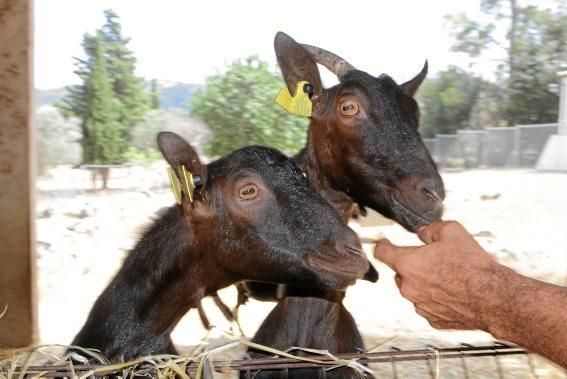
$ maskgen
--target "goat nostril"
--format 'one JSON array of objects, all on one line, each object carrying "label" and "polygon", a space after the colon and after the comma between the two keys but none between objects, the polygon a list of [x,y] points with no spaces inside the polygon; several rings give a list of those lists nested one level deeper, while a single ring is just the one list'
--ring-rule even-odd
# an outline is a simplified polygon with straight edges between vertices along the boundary
[{"label": "goat nostril", "polygon": [[427,188],[428,187],[423,187],[422,189],[422,193],[430,198],[435,201],[441,202],[442,200],[441,196],[435,190]]},{"label": "goat nostril", "polygon": [[348,252],[354,255],[358,256],[362,256],[365,254],[359,249],[357,249],[350,246],[346,246],[345,249]]}]

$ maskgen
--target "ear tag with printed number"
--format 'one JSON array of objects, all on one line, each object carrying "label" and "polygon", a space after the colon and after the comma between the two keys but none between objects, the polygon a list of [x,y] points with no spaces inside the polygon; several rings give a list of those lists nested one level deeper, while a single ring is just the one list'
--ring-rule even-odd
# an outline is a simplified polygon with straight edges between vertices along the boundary
[{"label": "ear tag with printed number", "polygon": [[286,86],[282,89],[276,98],[276,102],[288,112],[293,114],[310,117],[312,112],[312,103],[309,96],[313,91],[311,84],[306,81],[300,81],[296,87],[296,92],[293,97]]}]

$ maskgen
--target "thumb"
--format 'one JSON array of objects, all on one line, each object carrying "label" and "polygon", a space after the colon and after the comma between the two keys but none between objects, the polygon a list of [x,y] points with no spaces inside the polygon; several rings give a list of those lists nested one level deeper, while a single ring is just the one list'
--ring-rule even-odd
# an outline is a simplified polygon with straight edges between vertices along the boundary
[{"label": "thumb", "polygon": [[374,253],[374,257],[387,265],[391,268],[395,270],[397,265],[397,260],[403,248],[397,246],[392,244],[388,239],[382,239],[377,242]]}]

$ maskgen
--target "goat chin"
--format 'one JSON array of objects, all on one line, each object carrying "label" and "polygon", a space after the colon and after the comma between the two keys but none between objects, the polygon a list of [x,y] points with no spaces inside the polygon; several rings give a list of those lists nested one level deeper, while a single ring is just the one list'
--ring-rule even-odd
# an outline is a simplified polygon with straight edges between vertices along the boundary
[{"label": "goat chin", "polygon": [[[364,349],[364,343],[351,315],[341,302],[341,297],[328,299],[315,297],[305,297],[293,296],[282,299],[270,313],[263,323],[258,332],[253,338],[253,342],[282,350],[286,350],[294,346],[298,346],[320,350],[323,343],[326,349],[333,354],[348,353],[355,353]],[[313,369],[290,369],[287,377],[285,372],[277,371],[261,371],[252,377],[257,378],[268,379],[291,378],[295,379],[316,378],[361,378],[356,372],[349,368],[339,368],[327,371],[323,373],[320,368]],[[259,358],[269,356],[261,352],[252,350],[249,353],[252,358]],[[240,378],[246,378],[246,373],[242,372]],[[297,352],[302,356],[307,353]],[[372,378],[368,374],[366,378]]]}]

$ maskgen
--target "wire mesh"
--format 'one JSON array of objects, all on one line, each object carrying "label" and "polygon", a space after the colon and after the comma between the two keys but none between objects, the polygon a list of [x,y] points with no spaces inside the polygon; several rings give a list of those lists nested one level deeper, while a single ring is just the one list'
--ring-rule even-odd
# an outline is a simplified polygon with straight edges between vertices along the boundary
[{"label": "wire mesh", "polygon": [[521,125],[517,126],[519,134],[518,141],[518,166],[523,167],[534,167],[549,137],[550,136],[558,133],[558,124],[542,124],[540,125]]},{"label": "wire mesh", "polygon": [[510,166],[513,158],[513,152],[515,132],[515,127],[508,127],[506,128],[485,128],[486,131],[484,144],[485,144],[484,164],[490,167],[505,167]]},{"label": "wire mesh", "polygon": [[459,143],[457,135],[440,134],[435,137],[438,141],[438,145],[436,146],[438,159],[437,163],[442,167],[462,167],[463,161],[461,147]]},{"label": "wire mesh", "polygon": [[437,149],[436,147],[439,141],[435,138],[422,138],[423,141],[432,158],[435,162],[438,162],[438,158]]},{"label": "wire mesh", "polygon": [[439,134],[434,138],[424,139],[424,143],[430,152],[435,162],[441,167],[475,168],[480,167],[534,167],[549,137],[558,132],[558,124],[519,125],[514,127],[488,127],[481,130],[459,130],[456,135]]},{"label": "wire mesh", "polygon": [[459,130],[457,133],[457,137],[463,162],[464,168],[474,168],[478,167],[482,164],[484,148],[484,144],[483,143],[486,135],[486,131],[468,130]]}]

